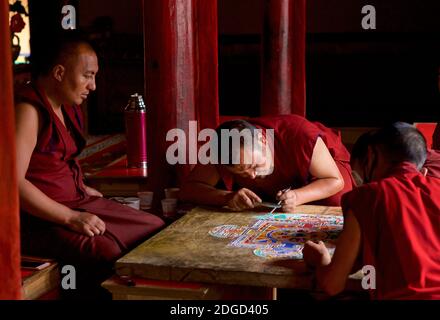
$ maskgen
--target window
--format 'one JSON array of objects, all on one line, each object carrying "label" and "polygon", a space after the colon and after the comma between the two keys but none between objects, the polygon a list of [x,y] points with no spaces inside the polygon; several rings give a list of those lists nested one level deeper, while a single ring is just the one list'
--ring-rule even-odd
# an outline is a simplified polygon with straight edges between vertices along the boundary
[{"label": "window", "polygon": [[[28,59],[30,55],[30,36],[29,17],[28,12],[29,14],[28,0],[9,0],[10,10],[9,16],[11,25],[15,22],[17,26],[16,32],[11,35],[13,47],[19,52],[17,59],[13,63],[18,64],[29,63]],[[24,22],[24,28],[22,25]],[[13,30],[11,27],[11,33]]]}]

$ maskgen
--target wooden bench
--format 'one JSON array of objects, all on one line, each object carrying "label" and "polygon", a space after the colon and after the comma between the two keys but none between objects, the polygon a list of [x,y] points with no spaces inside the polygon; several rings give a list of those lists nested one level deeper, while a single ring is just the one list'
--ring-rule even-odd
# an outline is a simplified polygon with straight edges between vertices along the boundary
[{"label": "wooden bench", "polygon": [[60,276],[60,272],[58,264],[55,262],[51,262],[50,266],[47,267],[42,270],[35,270],[21,269],[22,277],[22,298],[25,300],[51,300],[59,298]]}]

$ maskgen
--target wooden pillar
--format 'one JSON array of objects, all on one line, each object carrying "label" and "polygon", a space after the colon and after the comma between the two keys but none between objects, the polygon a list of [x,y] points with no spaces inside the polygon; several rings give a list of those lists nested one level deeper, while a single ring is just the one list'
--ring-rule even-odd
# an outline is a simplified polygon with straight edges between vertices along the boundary
[{"label": "wooden pillar", "polygon": [[262,84],[261,115],[282,114],[289,114],[293,113],[305,116],[305,37],[306,33],[305,16],[305,0],[264,0],[264,10],[262,50]]},{"label": "wooden pillar", "polygon": [[1,110],[0,125],[0,226],[0,299],[21,299],[20,247],[19,236],[19,209],[18,189],[16,177],[15,129],[14,120],[13,91],[12,62],[9,23],[9,4],[7,0],[0,0],[0,56],[2,60],[0,67],[0,106]]},{"label": "wooden pillar", "polygon": [[190,165],[180,165],[170,166],[166,159],[166,151],[171,142],[166,142],[166,135],[169,130],[178,128],[185,130],[188,138],[189,121],[194,120],[198,121],[199,128],[216,126],[218,122],[217,29],[217,0],[143,0],[144,18],[145,58],[145,101],[149,109],[147,117],[148,135],[148,170],[150,187],[160,192],[165,186],[178,185],[190,170]]}]

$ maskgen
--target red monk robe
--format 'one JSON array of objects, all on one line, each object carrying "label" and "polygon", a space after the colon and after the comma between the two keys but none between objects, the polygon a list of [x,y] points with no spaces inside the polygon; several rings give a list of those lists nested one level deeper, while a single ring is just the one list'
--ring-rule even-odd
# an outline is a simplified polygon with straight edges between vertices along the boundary
[{"label": "red monk robe", "polygon": [[81,151],[85,144],[85,140],[81,132],[82,128],[82,121],[80,108],[76,106],[63,108],[66,126],[57,118],[46,97],[36,87],[28,86],[19,95],[18,102],[26,102],[36,107],[40,115],[40,130],[37,143],[30,160],[26,178],[48,196],[54,200],[78,211],[86,211],[96,215],[106,223],[106,232],[102,235],[91,237],[75,232],[62,226],[43,220],[22,211],[21,215],[22,239],[22,250],[24,254],[35,255],[54,258],[62,264],[71,264],[77,267],[77,277],[88,276],[87,280],[100,282],[110,275],[114,261],[122,255],[161,228],[164,224],[162,220],[154,215],[136,210],[107,199],[88,196],[84,188],[83,177],[80,166],[75,158]]},{"label": "red monk robe", "polygon": [[436,127],[433,135],[433,139],[432,148],[438,150],[440,150],[440,123],[438,123]]},{"label": "red monk robe", "polygon": [[427,153],[427,158],[425,162],[423,167],[427,169],[427,175],[433,177],[440,178],[440,150],[436,150],[430,149]]},{"label": "red monk robe", "polygon": [[371,297],[377,299],[440,299],[440,179],[429,176],[424,177],[412,163],[405,162],[390,171],[383,180],[361,186],[346,194],[341,201],[344,212],[351,210],[357,219],[362,233],[360,259],[363,265],[373,265],[376,270],[376,290],[370,290]]},{"label": "red monk robe", "polygon": [[247,120],[252,124],[263,129],[274,129],[274,170],[272,174],[263,178],[251,179],[234,176],[228,171],[218,165],[218,171],[227,190],[231,191],[240,188],[249,188],[262,198],[274,199],[278,191],[290,186],[294,189],[302,187],[310,183],[313,179],[309,173],[309,169],[314,147],[318,138],[321,137],[331,154],[344,180],[344,189],[329,198],[314,202],[314,204],[333,206],[339,206],[342,195],[352,189],[353,183],[350,164],[350,154],[342,143],[339,133],[319,123],[313,123],[298,115],[284,115],[280,116],[267,116]]}]

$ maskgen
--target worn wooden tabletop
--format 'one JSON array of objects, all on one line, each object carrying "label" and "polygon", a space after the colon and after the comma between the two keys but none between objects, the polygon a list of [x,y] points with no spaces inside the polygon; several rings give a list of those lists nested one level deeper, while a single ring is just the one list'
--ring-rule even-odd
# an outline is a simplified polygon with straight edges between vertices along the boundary
[{"label": "worn wooden tabletop", "polygon": [[[265,211],[239,212],[231,212],[216,208],[195,208],[177,221],[127,254],[116,262],[117,274],[139,277],[149,279],[194,282],[235,285],[258,286],[277,288],[287,288],[310,289],[312,285],[311,274],[302,260],[267,260],[254,255],[252,249],[246,248],[227,247],[232,239],[221,239],[210,236],[207,232],[216,226],[228,224],[248,226],[256,220],[255,216],[260,215]],[[299,206],[294,213],[305,213],[326,215],[331,214],[336,215],[341,214],[341,209],[337,207],[307,206]]]}]

